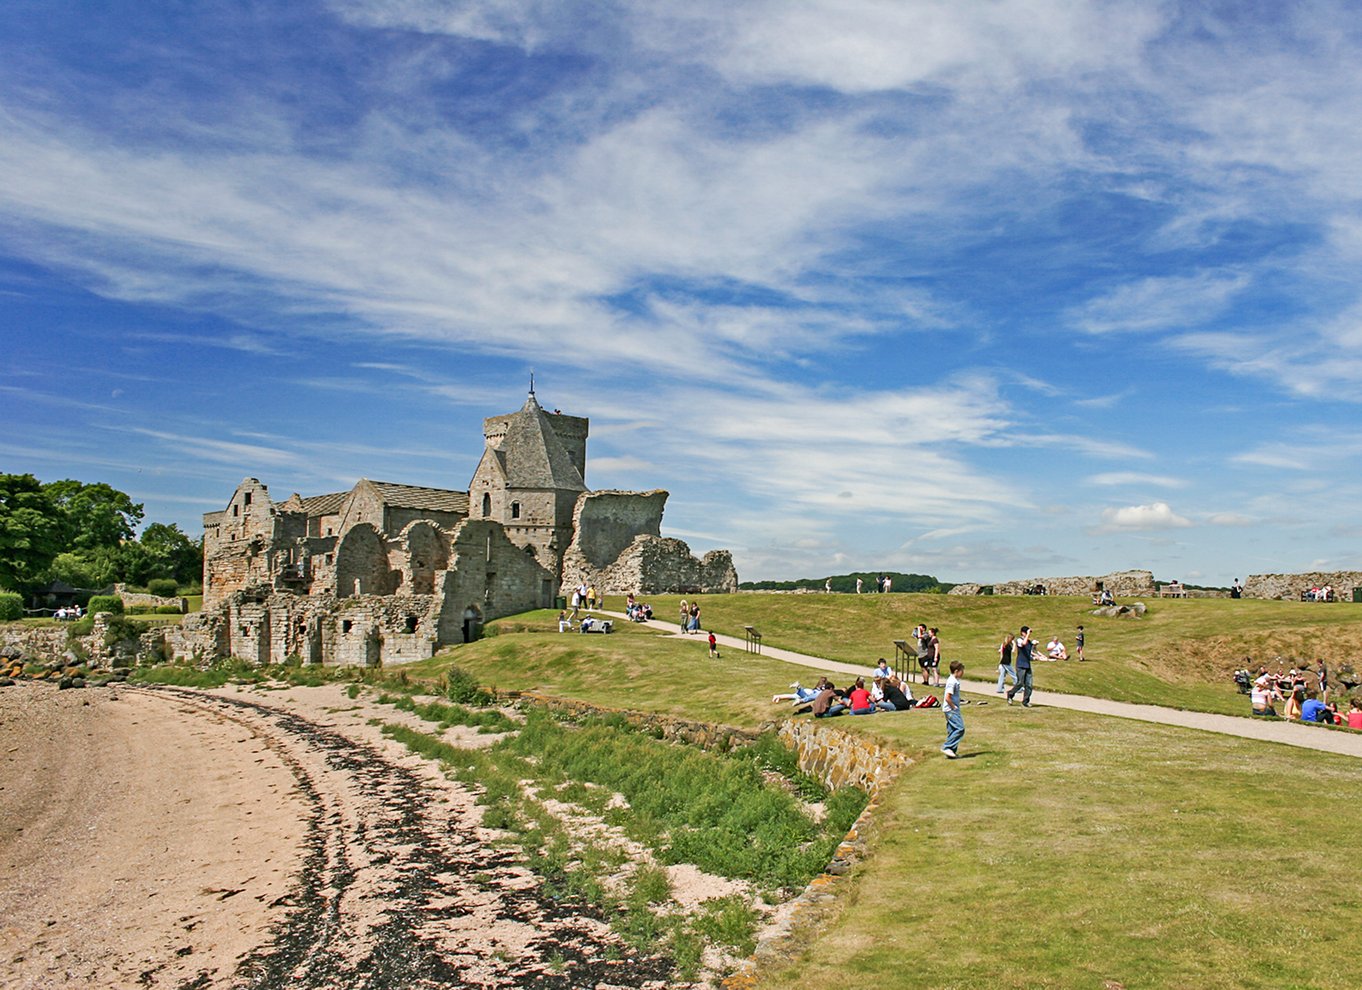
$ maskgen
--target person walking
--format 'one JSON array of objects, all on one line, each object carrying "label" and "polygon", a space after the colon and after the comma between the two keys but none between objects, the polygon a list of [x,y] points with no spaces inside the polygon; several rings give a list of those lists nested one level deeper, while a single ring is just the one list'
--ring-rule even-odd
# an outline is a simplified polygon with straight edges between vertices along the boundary
[{"label": "person walking", "polygon": [[1017,675],[1012,663],[1014,636],[1008,632],[1004,638],[998,649],[1000,659],[998,667],[998,677],[996,694],[1005,694],[1005,677],[1010,676],[1014,685],[1017,683]]},{"label": "person walking", "polygon": [[716,634],[711,630],[708,635],[709,657],[716,659],[720,658],[720,654],[718,648]]},{"label": "person walking", "polygon": [[690,614],[688,602],[682,598],[680,605],[680,631],[684,634],[688,632],[690,618]]},{"label": "person walking", "polygon": [[1076,659],[1081,662],[1086,660],[1084,653],[1085,635],[1083,625],[1078,625],[1076,636]]},{"label": "person walking", "polygon": [[949,668],[950,673],[945,685],[942,701],[946,721],[947,735],[941,751],[948,759],[958,758],[958,747],[965,734],[965,729],[960,702],[960,680],[965,667],[961,661],[952,661]]},{"label": "person walking", "polygon": [[1015,664],[1015,681],[1013,686],[1006,694],[1008,704],[1011,705],[1018,690],[1023,690],[1023,707],[1030,707],[1033,688],[1032,657],[1035,642],[1031,637],[1030,626],[1022,626],[1019,635],[1014,642],[1016,659]]}]

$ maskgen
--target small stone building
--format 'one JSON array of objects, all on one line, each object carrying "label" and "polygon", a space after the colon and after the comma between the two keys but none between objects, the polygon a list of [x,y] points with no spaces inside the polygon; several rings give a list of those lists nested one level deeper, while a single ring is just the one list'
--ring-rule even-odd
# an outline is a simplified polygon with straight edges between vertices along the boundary
[{"label": "small stone building", "polygon": [[738,580],[728,551],[714,551],[697,561],[684,542],[659,535],[667,492],[589,492],[585,483],[588,419],[543,411],[532,391],[520,411],[484,420],[484,452],[466,492],[361,479],[350,491],[273,501],[267,486],[254,477],[242,480],[223,511],[204,514],[204,609],[166,637],[168,650],[181,658],[235,656],[261,663],[286,661],[369,665],[423,659],[445,645],[475,639],[484,620],[554,604],[562,588],[584,582],[606,594],[735,592]]}]

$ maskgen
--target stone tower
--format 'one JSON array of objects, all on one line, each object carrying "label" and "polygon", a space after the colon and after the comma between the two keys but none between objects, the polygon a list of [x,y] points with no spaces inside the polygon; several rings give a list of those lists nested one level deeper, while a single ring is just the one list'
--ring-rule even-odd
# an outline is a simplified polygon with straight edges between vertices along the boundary
[{"label": "stone tower", "polygon": [[515,413],[484,419],[485,450],[469,486],[469,518],[493,520],[502,524],[509,539],[532,554],[558,580],[563,556],[573,537],[573,513],[579,495],[587,490],[584,480],[588,419],[543,411],[532,390],[523,407]]}]

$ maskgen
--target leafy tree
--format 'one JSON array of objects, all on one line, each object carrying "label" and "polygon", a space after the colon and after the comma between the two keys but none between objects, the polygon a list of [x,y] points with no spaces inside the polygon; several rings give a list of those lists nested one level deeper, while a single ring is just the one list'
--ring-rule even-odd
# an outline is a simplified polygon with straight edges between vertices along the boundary
[{"label": "leafy tree", "polygon": [[51,496],[33,475],[0,474],[0,586],[16,591],[25,591],[40,581],[43,573],[62,547],[63,526],[61,513]]},{"label": "leafy tree", "polygon": [[75,550],[90,551],[100,548],[115,548],[132,539],[144,514],[143,504],[132,502],[130,496],[105,483],[84,484],[71,478],[43,485],[64,518],[65,547]]},{"label": "leafy tree", "polygon": [[202,542],[191,540],[176,524],[150,523],[143,532],[139,542],[154,562],[155,576],[174,578],[182,584],[189,584],[202,574]]}]

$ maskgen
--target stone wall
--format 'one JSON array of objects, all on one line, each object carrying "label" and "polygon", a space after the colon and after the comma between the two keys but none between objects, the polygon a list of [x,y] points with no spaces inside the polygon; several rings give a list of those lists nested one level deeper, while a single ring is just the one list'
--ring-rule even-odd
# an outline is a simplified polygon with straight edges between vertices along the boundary
[{"label": "stone wall", "polygon": [[127,591],[124,584],[115,584],[114,589],[126,608],[132,606],[150,606],[154,607],[173,606],[179,609],[183,613],[188,612],[188,603],[185,598],[172,596],[166,597]]},{"label": "stone wall", "polygon": [[[1117,598],[1150,596],[1155,594],[1153,573],[1146,570],[1128,570],[1099,576],[1039,577],[1016,581],[993,583],[994,595],[1022,595],[1029,589],[1041,584],[1049,595],[1086,596],[1094,593],[1099,582]],[[949,593],[956,595],[977,595],[983,593],[983,585],[972,583],[955,586]]]},{"label": "stone wall", "polygon": [[855,786],[875,796],[913,762],[909,757],[885,746],[872,742],[857,734],[850,733],[810,720],[789,719],[779,724],[778,737],[798,753],[801,770],[833,789],[845,786]]},{"label": "stone wall", "polygon": [[668,493],[662,489],[645,492],[598,491],[584,493],[578,497],[573,514],[574,539],[564,559],[564,579],[575,584],[578,569],[603,570],[615,562],[629,547],[636,537],[642,535],[660,537],[660,528]]},{"label": "stone wall", "polygon": [[1244,598],[1299,600],[1301,593],[1315,587],[1331,586],[1340,601],[1352,602],[1353,588],[1362,587],[1362,572],[1356,571],[1338,572],[1312,572],[1296,574],[1263,574],[1251,575],[1244,581]]}]

